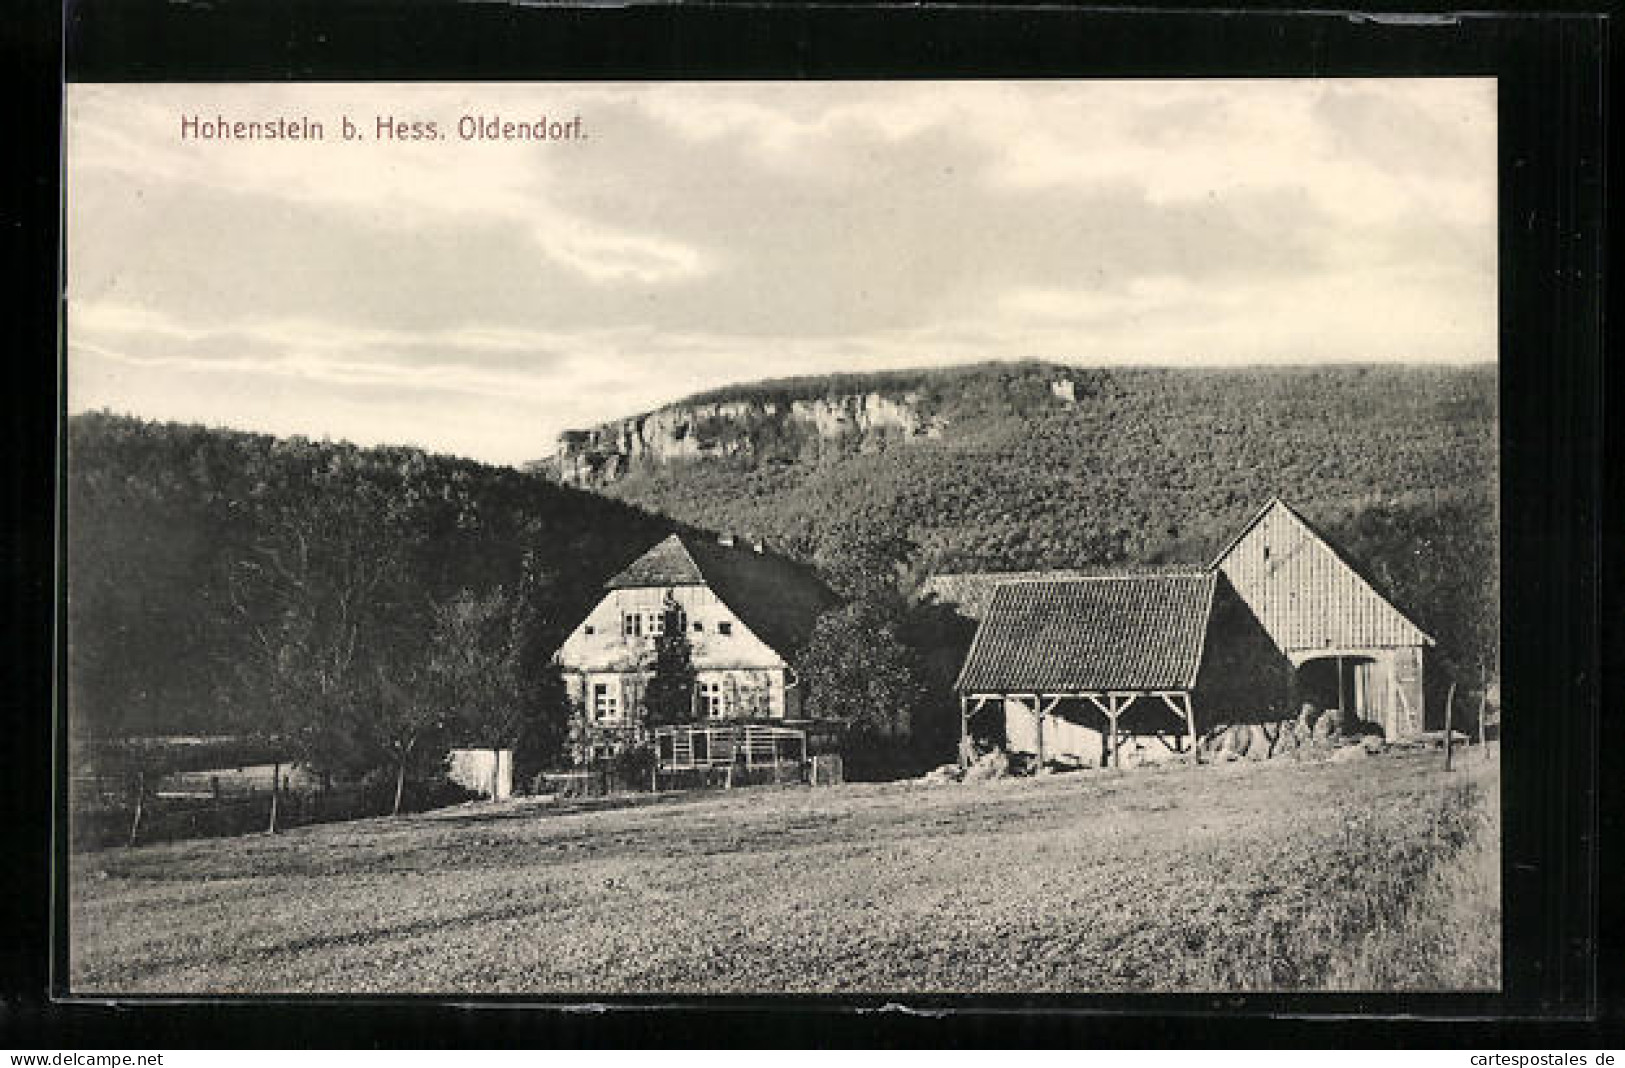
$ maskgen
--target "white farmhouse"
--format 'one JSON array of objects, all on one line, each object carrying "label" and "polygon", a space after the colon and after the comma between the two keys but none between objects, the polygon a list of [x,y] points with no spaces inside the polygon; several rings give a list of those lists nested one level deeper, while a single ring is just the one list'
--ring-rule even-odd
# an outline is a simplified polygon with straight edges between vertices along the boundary
[{"label": "white farmhouse", "polygon": [[799,699],[791,659],[809,637],[818,615],[834,603],[833,595],[805,569],[752,543],[726,536],[712,539],[671,534],[604,584],[608,592],[555,653],[569,691],[591,726],[609,729],[635,726],[642,717],[642,695],[652,672],[656,637],[663,631],[668,594],[680,605],[696,671],[692,720],[775,721],[800,719]]}]

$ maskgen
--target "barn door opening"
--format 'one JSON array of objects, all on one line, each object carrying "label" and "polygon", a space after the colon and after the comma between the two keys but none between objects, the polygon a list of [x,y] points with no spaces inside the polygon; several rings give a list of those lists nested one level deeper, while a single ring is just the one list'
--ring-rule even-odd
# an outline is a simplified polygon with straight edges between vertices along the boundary
[{"label": "barn door opening", "polygon": [[1378,720],[1380,697],[1373,682],[1374,658],[1368,656],[1345,655],[1319,657],[1305,661],[1297,668],[1296,681],[1298,700],[1312,702],[1322,709],[1338,708],[1366,720]]}]

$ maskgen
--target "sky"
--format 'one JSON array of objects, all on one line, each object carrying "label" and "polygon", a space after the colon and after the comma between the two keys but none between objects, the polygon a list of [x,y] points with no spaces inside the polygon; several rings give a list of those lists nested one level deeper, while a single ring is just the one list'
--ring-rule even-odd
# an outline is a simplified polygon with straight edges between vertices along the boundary
[{"label": "sky", "polygon": [[[705,388],[788,375],[1036,358],[1088,366],[1483,362],[1497,359],[1495,82],[1491,79],[1282,81],[527,84],[68,85],[66,170],[68,406],[285,434],[406,445],[515,465],[550,453],[557,432],[647,410]],[[186,136],[188,117],[208,123],[302,118],[322,125],[322,140],[240,140]],[[557,125],[582,136],[539,141],[462,138],[463,118]],[[435,139],[378,138],[378,118],[435,125]],[[363,137],[343,139],[346,117]]]}]

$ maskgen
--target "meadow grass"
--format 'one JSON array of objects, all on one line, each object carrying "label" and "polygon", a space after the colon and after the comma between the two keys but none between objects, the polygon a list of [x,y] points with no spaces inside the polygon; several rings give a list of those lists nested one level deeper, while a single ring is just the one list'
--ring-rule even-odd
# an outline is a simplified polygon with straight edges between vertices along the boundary
[{"label": "meadow grass", "polygon": [[[563,812],[532,803],[479,804],[401,818],[301,828],[281,835],[170,843],[71,858],[70,985],[75,993],[374,992],[585,994],[775,992],[1039,992],[1486,987],[1499,977],[1494,766],[1445,774],[1436,752],[1392,752],[1343,764],[1285,761],[1074,774],[976,784],[768,787],[661,797],[621,809]],[[1432,968],[1418,964],[1424,954],[1455,957]],[[1411,944],[1427,931],[1436,949]]]},{"label": "meadow grass", "polygon": [[1476,752],[1462,769],[1470,783],[1472,810],[1468,841],[1432,868],[1420,889],[1397,916],[1384,915],[1347,955],[1342,955],[1327,982],[1329,988],[1351,990],[1499,990],[1501,986],[1501,816],[1498,795],[1498,765],[1479,764]]}]

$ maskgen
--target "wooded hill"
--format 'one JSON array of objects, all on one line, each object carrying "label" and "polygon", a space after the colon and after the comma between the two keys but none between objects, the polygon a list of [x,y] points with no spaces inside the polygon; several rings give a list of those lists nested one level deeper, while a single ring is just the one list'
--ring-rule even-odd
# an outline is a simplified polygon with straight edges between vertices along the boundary
[{"label": "wooded hill", "polygon": [[[536,643],[553,642],[595,602],[602,581],[678,525],[624,503],[548,483],[530,474],[408,448],[374,448],[203,428],[94,413],[68,421],[67,535],[70,722],[75,731],[107,737],[165,733],[232,734],[262,712],[263,681],[245,681],[240,670],[255,654],[254,631],[288,634],[289,657],[346,627],[357,636],[342,654],[375,674],[386,671],[385,658],[416,653],[433,630],[435,607],[450,604],[461,591],[518,590],[529,574]],[[314,660],[303,669],[313,676],[325,668]]]},{"label": "wooded hill", "polygon": [[[717,390],[671,406],[742,402],[753,409],[731,429],[743,444],[726,454],[635,465],[601,492],[705,527],[753,532],[781,549],[838,573],[862,546],[890,540],[912,572],[1206,562],[1270,496],[1278,493],[1322,528],[1461,663],[1494,662],[1497,596],[1497,376],[1494,366],[1090,370],[1040,362],[766,382]],[[758,412],[785,411],[791,403],[875,393],[907,404],[933,434],[845,433],[833,440]]]}]

